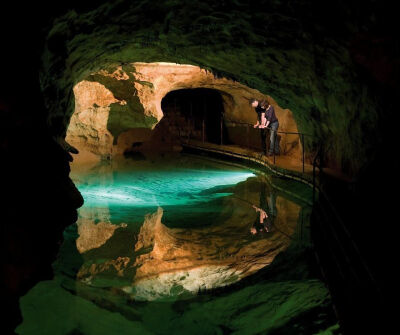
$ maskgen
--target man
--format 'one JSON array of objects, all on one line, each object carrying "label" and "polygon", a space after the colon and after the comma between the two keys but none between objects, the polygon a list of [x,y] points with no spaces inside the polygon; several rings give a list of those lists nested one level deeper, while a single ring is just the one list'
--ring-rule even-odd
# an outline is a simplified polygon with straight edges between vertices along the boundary
[{"label": "man", "polygon": [[279,122],[275,114],[274,107],[265,100],[260,102],[255,99],[251,99],[251,105],[256,108],[256,111],[259,116],[257,123],[253,128],[261,128],[261,137],[263,148],[264,153],[266,154],[265,138],[265,128],[269,128],[271,130],[270,135],[270,145],[268,155],[269,156],[275,155],[279,155],[280,150],[279,149],[279,145],[276,139],[277,131],[279,127]]},{"label": "man", "polygon": [[265,107],[266,105],[266,110],[265,117],[267,121],[265,126],[267,129],[269,125],[271,130],[270,137],[270,141],[269,156],[275,155],[279,155],[280,153],[279,147],[279,143],[276,141],[277,131],[279,127],[279,122],[275,114],[274,107],[267,102],[266,101]]},{"label": "man", "polygon": [[254,107],[257,114],[257,122],[254,126],[254,128],[261,128],[260,134],[261,138],[261,141],[263,152],[265,155],[267,154],[266,149],[266,139],[265,141],[266,135],[266,131],[265,127],[260,126],[266,123],[265,114],[265,108],[263,108],[257,99],[251,99],[250,102],[251,106]]}]

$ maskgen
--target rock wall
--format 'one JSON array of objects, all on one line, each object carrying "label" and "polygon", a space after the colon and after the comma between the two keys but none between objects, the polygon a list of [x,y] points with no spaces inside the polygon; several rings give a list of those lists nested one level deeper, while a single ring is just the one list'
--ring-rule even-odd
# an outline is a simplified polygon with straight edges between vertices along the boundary
[{"label": "rock wall", "polygon": [[[280,108],[272,98],[239,82],[224,78],[216,78],[212,73],[193,65],[185,65],[169,63],[141,63],[137,62],[131,64],[127,67],[117,66],[113,72],[102,70],[90,75],[87,80],[83,80],[74,86],[75,110],[70,119],[66,138],[68,142],[80,151],[79,160],[97,159],[123,153],[126,150],[131,148],[133,143],[148,140],[152,132],[144,132],[144,128],[153,129],[163,116],[161,101],[168,93],[175,90],[200,87],[214,89],[221,93],[224,102],[225,122],[228,126],[235,127],[234,122],[249,123],[254,124],[256,120],[256,115],[253,108],[248,104],[251,98],[267,99],[275,108],[280,124],[280,131],[297,132],[297,127],[292,114],[290,110]],[[284,152],[300,157],[300,145],[298,136],[282,134],[280,143]],[[290,148],[287,143],[296,141],[297,146]],[[243,140],[243,136],[239,136],[236,142]],[[129,103],[134,99],[136,104]],[[152,150],[158,149],[153,146]]]},{"label": "rock wall", "polygon": [[[219,222],[215,221],[210,225],[168,227],[165,222],[164,211],[161,207],[144,214],[144,221],[137,223],[126,221],[117,225],[107,209],[99,213],[91,208],[82,209],[80,219],[77,226],[79,237],[74,243],[82,258],[83,263],[74,277],[79,281],[95,286],[111,278],[117,290],[122,290],[136,300],[156,300],[189,292],[196,294],[199,289],[212,289],[232,284],[270,266],[279,255],[298,242],[302,207],[280,195],[276,195],[275,211],[276,215],[268,231],[256,236],[252,235],[251,231],[254,220],[259,220],[259,215],[251,205],[243,207],[241,196],[245,193],[250,204],[258,204],[260,200],[259,179],[235,185],[235,193],[240,197],[230,196],[224,198],[223,211],[227,216]],[[174,293],[174,287],[183,287]],[[273,195],[269,194],[268,198],[272,200]]]},{"label": "rock wall", "polygon": [[[340,2],[327,3],[323,6],[311,0],[297,1],[288,5],[282,1],[257,1],[257,11],[251,3],[242,1],[228,2],[164,2],[155,4],[147,0],[131,2],[123,0],[105,4],[85,13],[70,12],[55,20],[48,35],[42,59],[43,63],[41,83],[49,111],[49,122],[54,134],[63,138],[74,110],[73,87],[91,74],[118,64],[122,66],[136,62],[167,62],[195,65],[213,72],[217,76],[234,80],[271,97],[280,107],[291,110],[299,131],[312,135],[313,139],[306,144],[306,151],[311,154],[323,141],[325,150],[326,164],[348,173],[356,173],[368,160],[376,149],[376,143],[380,143],[380,135],[376,126],[378,114],[378,102],[358,71],[351,55],[351,39],[360,29],[352,16],[353,6],[344,11]],[[136,110],[137,96],[132,96],[132,101],[126,103]],[[331,21],[332,12],[336,13],[335,20]],[[125,87],[133,93],[134,87]],[[154,124],[157,118],[145,124]],[[138,123],[145,121],[139,118]],[[123,108],[127,106],[114,105]]]}]

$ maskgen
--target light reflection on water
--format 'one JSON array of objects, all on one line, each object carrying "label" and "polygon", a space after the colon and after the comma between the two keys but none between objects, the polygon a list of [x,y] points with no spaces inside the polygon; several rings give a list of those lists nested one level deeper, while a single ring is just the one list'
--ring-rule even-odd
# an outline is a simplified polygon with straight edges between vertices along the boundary
[{"label": "light reflection on water", "polygon": [[[127,183],[137,199],[150,199],[148,204],[120,204],[110,196],[99,200],[94,197],[79,210],[79,222],[67,227],[57,260],[53,263],[54,279],[40,282],[19,300],[24,321],[16,329],[17,334],[85,334],[89,335],[130,334],[192,334],[196,335],[229,333],[242,334],[289,333],[303,329],[309,330],[310,324],[318,325],[312,333],[321,333],[336,323],[336,318],[330,320],[331,302],[325,285],[313,276],[307,258],[305,241],[309,239],[307,225],[310,207],[287,193],[285,188],[302,196],[307,192],[301,185],[272,177],[272,181],[278,188],[271,187],[270,178],[258,174],[247,176],[251,171],[208,160],[182,155],[174,158],[136,162],[126,160],[107,165],[100,165],[85,171],[74,167],[72,176],[79,186],[106,185],[113,187]],[[216,176],[229,175],[228,186],[220,185]],[[171,176],[174,169],[179,171],[171,183],[167,175]],[[150,175],[158,176],[152,185]],[[223,286],[227,289],[205,291]],[[253,278],[241,279],[254,273]],[[155,199],[148,197],[153,192]],[[205,182],[204,175],[211,183]]]},{"label": "light reflection on water", "polygon": [[85,204],[79,211],[77,248],[83,259],[83,263],[76,275],[77,280],[91,287],[104,288],[130,295],[135,300],[164,300],[193,295],[200,289],[208,289],[228,285],[270,264],[277,255],[289,246],[299,216],[300,206],[278,195],[264,178],[244,169],[212,161],[183,156],[151,162],[123,160],[113,165],[99,165],[87,171],[75,171],[72,176],[85,200]]}]

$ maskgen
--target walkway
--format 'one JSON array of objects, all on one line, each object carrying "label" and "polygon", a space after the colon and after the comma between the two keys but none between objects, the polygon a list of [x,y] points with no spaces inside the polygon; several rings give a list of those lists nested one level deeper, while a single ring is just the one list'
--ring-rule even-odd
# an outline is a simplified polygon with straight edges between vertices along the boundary
[{"label": "walkway", "polygon": [[[277,174],[301,181],[311,186],[313,185],[313,165],[306,163],[304,165],[304,173],[303,168],[302,161],[286,155],[279,156],[275,156],[275,163],[273,156],[265,156],[262,152],[257,152],[251,149],[236,145],[221,145],[202,141],[194,139],[190,139],[190,141],[182,140],[181,145],[186,148],[203,151],[210,152],[241,159],[261,165],[267,168],[271,171]],[[328,168],[323,169],[324,174],[339,180],[346,182],[352,182],[351,178],[336,171]],[[319,170],[316,168],[316,178],[319,174]]]},{"label": "walkway", "polygon": [[297,159],[294,159],[289,156],[276,156],[274,165],[274,156],[268,157],[261,153],[253,151],[253,150],[236,145],[222,145],[191,139],[188,144],[186,141],[182,141],[181,145],[185,148],[210,152],[241,159],[261,165],[267,168],[277,174],[289,177],[306,183],[312,186],[313,172],[313,166],[309,164],[304,164],[304,174],[302,171],[302,162]]}]

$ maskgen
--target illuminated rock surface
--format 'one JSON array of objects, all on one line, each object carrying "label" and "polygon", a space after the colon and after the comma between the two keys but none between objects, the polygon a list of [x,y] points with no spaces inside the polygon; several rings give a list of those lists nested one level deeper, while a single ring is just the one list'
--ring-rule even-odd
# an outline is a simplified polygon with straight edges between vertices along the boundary
[{"label": "illuminated rock surface", "polygon": [[80,219],[78,223],[77,222],[79,238],[77,240],[77,248],[80,253],[82,253],[92,249],[97,248],[106,243],[109,238],[113,235],[115,230],[121,228],[125,228],[127,224],[114,225],[110,222],[109,217],[109,213],[108,209],[92,208],[87,209],[83,207],[80,211]]},{"label": "illuminated rock surface", "polygon": [[[114,72],[102,70],[92,74],[74,86],[75,108],[68,127],[66,140],[80,151],[80,155],[75,158],[80,161],[101,159],[101,157],[124,153],[133,143],[151,140],[152,136],[151,131],[162,118],[164,114],[161,108],[161,101],[169,92],[180,89],[201,88],[216,89],[222,96],[226,119],[231,121],[244,122],[254,124],[257,120],[253,109],[249,104],[249,100],[254,97],[261,99],[266,99],[274,105],[280,124],[280,130],[290,132],[298,132],[294,118],[290,110],[280,108],[272,98],[244,85],[239,82],[224,78],[219,78],[197,66],[162,62],[148,63],[133,62],[125,71],[120,65]],[[281,145],[283,149],[286,145],[286,141],[298,141],[298,137],[282,134]],[[301,148],[299,143],[295,150],[289,150],[290,155],[299,157]],[[155,143],[150,149],[156,150],[160,143]]]},{"label": "illuminated rock surface", "polygon": [[[309,209],[306,204],[271,186],[272,177],[256,176],[250,171],[213,160],[185,155],[174,154],[170,156],[148,159],[142,161],[120,160],[73,172],[73,177],[85,199],[85,206],[80,209],[78,224],[68,227],[64,233],[65,239],[54,267],[56,275],[54,280],[41,282],[20,300],[24,321],[17,329],[18,334],[34,334],[43,329],[50,334],[67,334],[73,332],[88,334],[111,334],[116,332],[124,334],[168,333],[187,334],[219,333],[222,329],[240,333],[254,333],[295,328],[305,334],[310,330],[324,330],[335,325],[329,294],[323,284],[314,278],[304,252],[308,243],[307,228]],[[268,229],[253,235],[250,231],[260,217],[252,205],[263,207],[271,217],[277,213]],[[295,183],[284,183],[281,187],[296,187]],[[112,191],[103,195],[101,188]],[[136,194],[143,195],[139,202]]]},{"label": "illuminated rock surface", "polygon": [[[332,167],[350,172],[358,170],[369,158],[368,150],[375,148],[376,124],[378,112],[373,93],[356,71],[354,50],[351,38],[360,28],[344,5],[338,4],[334,12],[340,12],[341,22],[347,22],[341,26],[324,16],[331,17],[324,5],[304,0],[289,5],[280,1],[260,5],[256,12],[252,4],[242,1],[228,2],[161,2],[156,5],[144,0],[139,2],[119,1],[106,3],[87,12],[79,13],[72,10],[56,20],[48,34],[43,60],[41,84],[49,110],[49,120],[54,134],[63,137],[75,108],[71,92],[74,86],[83,80],[99,82],[112,92],[117,102],[112,104],[116,118],[126,118],[123,129],[111,122],[111,134],[125,130],[126,124],[134,122],[139,127],[152,128],[160,119],[159,99],[149,100],[149,93],[157,95],[166,92],[167,86],[187,86],[187,78],[167,85],[152,80],[151,70],[141,68],[136,75],[132,63],[150,63],[161,62],[193,65],[207,70],[222,78],[232,80],[271,97],[282,109],[291,111],[299,131],[315,136],[307,145],[307,152],[312,153],[317,147],[319,141],[323,140],[327,149],[327,163]],[[124,71],[113,78],[108,76],[120,68]],[[202,80],[199,85],[208,84]]]},{"label": "illuminated rock surface", "polygon": [[[4,180],[5,238],[7,285],[5,294],[6,318],[12,327],[22,321],[18,316],[18,299],[39,280],[52,278],[51,263],[59,250],[57,244],[65,227],[75,221],[75,207],[82,205],[79,195],[68,178],[68,156],[48,137],[46,118],[51,126],[50,135],[63,137],[74,109],[73,87],[92,73],[104,69],[110,64],[119,66],[135,62],[174,62],[205,67],[272,96],[279,105],[292,111],[299,130],[315,135],[317,140],[326,140],[327,165],[346,170],[365,168],[357,178],[359,182],[349,197],[345,197],[338,186],[331,194],[349,205],[337,208],[346,215],[346,224],[358,242],[361,251],[369,257],[378,279],[388,297],[392,298],[392,289],[383,278],[393,278],[386,261],[396,243],[388,243],[386,230],[376,229],[377,222],[391,222],[392,211],[365,211],[365,204],[370,203],[371,194],[384,195],[393,183],[384,159],[396,152],[394,137],[396,122],[391,122],[397,113],[393,98],[398,97],[398,58],[397,35],[399,21],[393,4],[367,0],[363,2],[342,0],[322,1],[307,0],[293,1],[259,1],[255,12],[252,1],[175,1],[157,2],[145,0],[131,1],[116,0],[104,5],[96,5],[103,1],[61,1],[53,6],[41,6],[34,2],[9,2],[6,6],[16,10],[4,10],[1,22],[5,49],[1,54],[4,66],[0,103],[1,113],[1,157],[11,164],[2,164]],[[379,320],[376,311],[387,314],[389,303],[382,308],[371,299],[372,290],[365,289],[364,299],[357,300],[356,306],[349,305],[349,316],[356,326],[363,325],[370,331],[371,323],[364,320]],[[376,197],[376,208],[396,208],[396,197]],[[84,315],[68,332],[79,333],[77,327],[87,321]],[[229,329],[216,325],[215,332],[229,333]],[[68,316],[61,311],[55,321],[65,320]],[[49,299],[45,289],[35,292]],[[145,131],[138,137],[140,141],[149,135]],[[40,87],[37,78],[37,70],[41,71]],[[100,317],[95,317],[96,322],[104,327]],[[396,172],[396,160],[389,167]],[[23,208],[20,201],[22,189],[24,201]],[[355,319],[353,313],[358,310],[360,317]],[[40,49],[44,43],[46,49],[43,55]],[[43,316],[37,312],[37,319],[43,321]],[[153,323],[164,321],[157,316]],[[61,13],[75,7],[66,15]],[[54,295],[59,303],[61,295]],[[38,326],[40,334],[45,328]],[[310,330],[302,333],[317,333]]]}]

